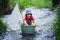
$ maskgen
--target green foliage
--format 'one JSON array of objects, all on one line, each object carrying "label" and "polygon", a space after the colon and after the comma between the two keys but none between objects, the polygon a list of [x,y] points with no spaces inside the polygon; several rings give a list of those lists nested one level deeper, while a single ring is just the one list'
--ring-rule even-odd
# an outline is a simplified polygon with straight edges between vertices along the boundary
[{"label": "green foliage", "polygon": [[30,5],[31,0],[9,0],[9,5],[13,7],[15,6],[17,2],[18,2],[21,9],[24,9],[31,6]]},{"label": "green foliage", "polygon": [[54,22],[54,26],[53,30],[54,30],[56,36],[56,40],[60,40],[60,6],[57,7],[58,11],[57,9],[57,15]]},{"label": "green foliage", "polygon": [[13,7],[15,6],[18,1],[19,0],[9,0],[9,5]]},{"label": "green foliage", "polygon": [[[52,0],[0,0],[0,15],[3,15],[6,10],[10,9],[9,10],[11,9],[14,8],[15,5],[16,5],[17,1],[19,4],[20,9],[24,10],[24,9],[32,6],[36,8],[47,8],[47,7],[49,8],[52,7]],[[9,9],[9,8],[11,8]]]},{"label": "green foliage", "polygon": [[31,6],[31,0],[20,0],[19,2],[21,10],[22,9],[24,9]]},{"label": "green foliage", "polygon": [[0,33],[6,32],[8,27],[7,28],[7,24],[3,22],[3,21],[0,17]]},{"label": "green foliage", "polygon": [[32,4],[36,7],[38,8],[42,8],[46,7],[44,8],[48,7],[50,7],[48,8],[52,7],[52,0],[36,0],[34,1],[32,0]]},{"label": "green foliage", "polygon": [[49,7],[49,8],[52,7],[52,0],[9,0],[9,5],[13,7],[14,7],[17,2],[18,2],[21,9],[25,9],[25,8],[33,6],[37,8],[39,8],[43,7],[41,8],[46,7],[44,8]]}]

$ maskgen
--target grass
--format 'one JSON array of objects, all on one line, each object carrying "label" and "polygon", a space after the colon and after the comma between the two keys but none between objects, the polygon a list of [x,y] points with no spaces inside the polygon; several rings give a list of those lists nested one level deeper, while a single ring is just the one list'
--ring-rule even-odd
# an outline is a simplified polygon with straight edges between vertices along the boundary
[{"label": "grass", "polygon": [[35,7],[40,8],[44,8],[48,7],[48,8],[52,7],[52,0],[34,0],[36,1],[32,1],[32,3]]},{"label": "grass", "polygon": [[52,7],[52,0],[9,0],[9,5],[13,7],[14,7],[17,2],[19,3],[20,9],[25,9],[25,8],[33,6],[37,8],[47,8],[48,6],[48,8]]},{"label": "grass", "polygon": [[0,33],[6,32],[8,27],[7,28],[7,24],[3,22],[3,21],[0,17]]},{"label": "grass", "polygon": [[57,15],[53,24],[54,25],[53,29],[55,33],[56,39],[56,40],[60,40],[60,6],[57,7],[58,11],[57,9]]}]

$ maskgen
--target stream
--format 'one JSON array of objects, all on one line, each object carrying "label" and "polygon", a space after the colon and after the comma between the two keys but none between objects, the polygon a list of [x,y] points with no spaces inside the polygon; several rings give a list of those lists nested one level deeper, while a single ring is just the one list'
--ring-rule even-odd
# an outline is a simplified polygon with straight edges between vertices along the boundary
[{"label": "stream", "polygon": [[[22,14],[24,18],[25,12],[26,10],[29,9],[31,10],[34,17],[36,21],[37,26],[36,26],[35,30],[36,32],[35,36],[29,35],[22,36],[21,29],[20,31],[21,28],[18,29],[20,30],[13,31],[15,30],[7,29],[7,32],[3,34],[0,36],[0,40],[55,40],[55,37],[52,29],[53,27],[53,23],[54,19],[56,16],[56,11],[50,11],[49,8],[43,8],[39,9],[27,8],[22,12],[24,14]],[[9,16],[12,16],[10,15],[5,15],[3,19],[5,23],[6,22],[9,21],[7,20]],[[12,17],[8,20],[13,19]],[[14,19],[14,21],[15,21],[15,20]],[[21,25],[21,22],[20,23]]]}]

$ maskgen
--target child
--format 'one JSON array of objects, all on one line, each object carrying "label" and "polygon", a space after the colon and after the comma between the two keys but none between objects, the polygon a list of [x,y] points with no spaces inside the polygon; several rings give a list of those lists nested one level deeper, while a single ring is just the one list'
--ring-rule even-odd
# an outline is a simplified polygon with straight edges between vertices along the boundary
[{"label": "child", "polygon": [[32,15],[30,10],[27,10],[26,13],[24,20],[24,26],[30,26],[28,25],[35,26],[35,20]]}]

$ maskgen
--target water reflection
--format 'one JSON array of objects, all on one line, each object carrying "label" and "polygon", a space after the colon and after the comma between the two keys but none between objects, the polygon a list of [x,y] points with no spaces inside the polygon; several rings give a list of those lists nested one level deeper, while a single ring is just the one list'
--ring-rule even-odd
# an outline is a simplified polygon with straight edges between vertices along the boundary
[{"label": "water reflection", "polygon": [[33,40],[35,36],[33,35],[23,35],[22,38],[22,40]]}]

